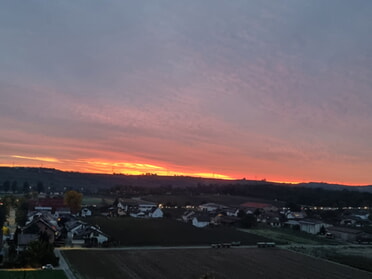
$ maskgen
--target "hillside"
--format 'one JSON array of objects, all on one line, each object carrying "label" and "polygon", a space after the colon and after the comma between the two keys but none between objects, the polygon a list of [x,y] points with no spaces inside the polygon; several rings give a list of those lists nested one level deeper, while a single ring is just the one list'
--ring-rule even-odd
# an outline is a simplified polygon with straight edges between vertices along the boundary
[{"label": "hillside", "polygon": [[37,183],[42,182],[46,189],[50,188],[51,191],[62,191],[70,188],[92,192],[96,192],[100,189],[108,189],[118,185],[124,186],[143,187],[147,188],[156,187],[191,188],[206,185],[214,185],[218,186],[231,185],[269,185],[288,186],[310,188],[319,188],[327,190],[346,190],[366,192],[372,193],[372,186],[351,186],[335,184],[319,183],[312,182],[310,183],[293,184],[275,183],[263,181],[245,180],[228,180],[207,178],[180,176],[135,175],[109,174],[99,174],[72,172],[66,172],[55,169],[43,168],[13,167],[0,167],[0,189],[6,180],[12,183],[16,180],[18,189],[21,189],[26,181],[32,187],[36,187]]}]

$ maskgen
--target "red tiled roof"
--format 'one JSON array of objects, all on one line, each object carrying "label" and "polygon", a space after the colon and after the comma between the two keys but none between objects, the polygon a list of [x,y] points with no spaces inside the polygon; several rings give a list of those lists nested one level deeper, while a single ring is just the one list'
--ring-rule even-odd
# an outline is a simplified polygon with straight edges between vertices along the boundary
[{"label": "red tiled roof", "polygon": [[256,208],[263,208],[271,206],[271,205],[266,203],[252,202],[248,202],[244,203],[240,205],[241,207]]}]

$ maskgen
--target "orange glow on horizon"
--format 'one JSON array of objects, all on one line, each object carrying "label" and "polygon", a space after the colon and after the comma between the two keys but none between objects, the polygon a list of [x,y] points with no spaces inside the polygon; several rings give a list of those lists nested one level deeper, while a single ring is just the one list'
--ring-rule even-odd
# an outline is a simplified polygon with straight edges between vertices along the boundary
[{"label": "orange glow on horizon", "polygon": [[[155,174],[161,176],[183,176],[231,180],[240,180],[244,177],[248,180],[260,180],[269,182],[291,184],[295,185],[300,183],[319,182],[319,180],[310,180],[306,179],[302,180],[292,179],[286,179],[282,177],[268,177],[261,175],[259,176],[267,178],[261,179],[256,176],[254,178],[244,175],[240,175],[236,173],[218,173],[207,171],[196,170],[192,168],[188,170],[182,171],[176,170],[183,168],[179,166],[161,166],[156,163],[120,162],[112,162],[99,159],[79,159],[75,160],[67,159],[60,159],[49,157],[29,156],[13,155],[9,157],[17,160],[17,163],[10,164],[0,163],[0,166],[7,167],[12,167],[16,166],[23,167],[37,167],[54,168],[63,171],[67,171],[87,173],[110,174],[117,173],[115,174],[134,175]],[[361,186],[369,184],[329,181],[328,181],[323,183],[356,186]]]}]

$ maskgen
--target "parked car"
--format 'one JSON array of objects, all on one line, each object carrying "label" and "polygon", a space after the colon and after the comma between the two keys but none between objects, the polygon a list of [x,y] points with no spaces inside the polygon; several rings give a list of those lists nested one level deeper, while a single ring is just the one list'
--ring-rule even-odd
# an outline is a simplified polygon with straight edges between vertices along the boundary
[{"label": "parked car", "polygon": [[40,268],[43,270],[50,270],[54,268],[52,264],[47,264],[45,265],[44,265]]}]

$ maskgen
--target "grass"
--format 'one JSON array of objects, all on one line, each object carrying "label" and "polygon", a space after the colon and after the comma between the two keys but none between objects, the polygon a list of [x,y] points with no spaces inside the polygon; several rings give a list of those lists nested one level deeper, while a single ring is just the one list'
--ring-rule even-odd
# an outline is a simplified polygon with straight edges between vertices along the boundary
[{"label": "grass", "polygon": [[182,206],[189,204],[197,206],[203,203],[210,202],[231,206],[237,207],[241,204],[247,202],[257,202],[272,203],[270,201],[242,196],[238,196],[214,194],[201,194],[199,195],[151,195],[143,196],[142,198],[149,201],[166,204],[169,203],[173,205]]},{"label": "grass", "polygon": [[336,262],[350,266],[367,271],[372,272],[372,260],[369,258],[361,256],[347,255],[333,255],[335,256],[331,256],[327,257],[328,260]]},{"label": "grass", "polygon": [[349,246],[341,245],[343,246],[338,246],[308,247],[304,246],[300,247],[295,247],[291,248],[291,250],[312,256],[325,259],[367,271],[372,272],[372,247],[367,246],[363,247],[359,246]]},{"label": "grass", "polygon": [[67,279],[66,275],[65,274],[62,270],[22,270],[8,271],[10,270],[4,271],[0,270],[0,278],[3,279],[51,279],[49,278],[58,279]]},{"label": "grass", "polygon": [[102,206],[109,205],[113,204],[114,200],[115,199],[104,197],[87,196],[83,196],[82,204],[85,205],[90,206],[95,205],[99,207]]},{"label": "grass", "polygon": [[259,241],[272,241],[266,237],[256,235],[239,231],[233,227],[217,227],[197,228],[189,224],[174,220],[168,219],[143,219],[127,217],[106,218],[106,217],[97,216],[88,218],[85,220],[92,224],[100,226],[103,231],[112,237],[116,245],[123,246],[169,246],[192,245],[208,245],[212,243],[240,241],[242,245],[254,245]]},{"label": "grass", "polygon": [[321,244],[338,244],[333,240],[324,238],[314,235],[303,232],[290,229],[282,228],[268,228],[264,229],[256,229],[244,230],[256,235],[266,237],[278,242],[278,243],[289,244],[314,244],[312,245]]}]

